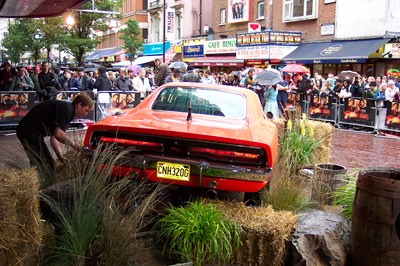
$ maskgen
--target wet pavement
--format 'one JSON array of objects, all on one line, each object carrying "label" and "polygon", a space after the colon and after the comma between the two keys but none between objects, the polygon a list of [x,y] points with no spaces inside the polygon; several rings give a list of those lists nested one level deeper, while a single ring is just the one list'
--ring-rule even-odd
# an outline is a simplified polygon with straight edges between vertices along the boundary
[{"label": "wet pavement", "polygon": [[[379,136],[370,132],[336,129],[333,134],[330,163],[339,164],[349,168],[378,167],[395,167],[400,168],[400,137],[392,138]],[[23,167],[28,166],[28,160],[15,134],[11,132],[8,134],[0,133],[0,147],[1,151],[0,160],[0,164]],[[81,140],[85,131],[80,130],[75,132],[69,132],[68,134],[72,139]]]},{"label": "wet pavement", "polygon": [[378,167],[393,167],[400,168],[400,137],[391,137],[374,134],[371,132],[344,130],[338,129],[334,131],[331,150],[331,163],[339,164],[349,168]]}]

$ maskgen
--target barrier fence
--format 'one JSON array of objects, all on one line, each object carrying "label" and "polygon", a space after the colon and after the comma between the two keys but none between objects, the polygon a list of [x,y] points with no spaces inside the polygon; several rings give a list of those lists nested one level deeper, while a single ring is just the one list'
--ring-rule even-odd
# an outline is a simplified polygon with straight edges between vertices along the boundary
[{"label": "barrier fence", "polygon": [[[357,98],[357,97],[348,98],[341,102],[336,97],[330,96],[323,96],[313,95],[309,99],[302,101],[300,95],[295,93],[289,93],[287,108],[299,107],[306,113],[309,119],[329,122],[340,128],[349,125],[369,128],[373,128],[375,132],[386,131],[400,132],[400,101],[393,101],[377,102],[372,99]],[[136,107],[140,102],[140,92],[132,91],[125,92],[117,91],[103,91],[93,95],[95,107],[87,117],[71,122],[75,126],[96,122],[118,111]],[[0,129],[14,129],[25,114],[41,101],[35,91],[18,92],[8,91],[0,91]],[[58,100],[71,101],[81,92],[65,91],[61,91],[57,96]]]},{"label": "barrier fence", "polygon": [[[108,91],[103,91],[94,95],[94,109],[90,111],[87,117],[72,121],[71,125],[74,127],[80,127],[85,124],[93,123],[113,114],[115,112],[136,107],[140,102],[140,92],[128,91],[130,92]],[[9,129],[15,129],[21,119],[36,105],[40,102],[39,97],[35,91],[13,92],[15,91],[0,91],[0,97],[1,101],[0,108],[0,130]],[[80,92],[68,91],[61,91],[57,94],[56,98],[60,100],[72,102],[73,100]]]}]

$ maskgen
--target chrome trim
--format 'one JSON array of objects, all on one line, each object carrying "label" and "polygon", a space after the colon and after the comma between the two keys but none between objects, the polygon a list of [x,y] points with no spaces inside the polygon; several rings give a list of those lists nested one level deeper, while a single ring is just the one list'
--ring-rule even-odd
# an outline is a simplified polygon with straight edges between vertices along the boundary
[{"label": "chrome trim", "polygon": [[233,179],[239,180],[263,182],[267,180],[267,175],[271,172],[271,168],[266,168],[266,169],[246,167],[233,165],[227,165],[207,162],[203,160],[199,160],[176,158],[159,156],[143,155],[136,155],[132,157],[126,156],[119,161],[118,165],[123,167],[143,169],[143,170],[156,169],[157,165],[157,161],[162,161],[174,163],[187,164],[191,165],[191,174],[198,175],[199,177],[199,186],[201,185],[203,177]]}]

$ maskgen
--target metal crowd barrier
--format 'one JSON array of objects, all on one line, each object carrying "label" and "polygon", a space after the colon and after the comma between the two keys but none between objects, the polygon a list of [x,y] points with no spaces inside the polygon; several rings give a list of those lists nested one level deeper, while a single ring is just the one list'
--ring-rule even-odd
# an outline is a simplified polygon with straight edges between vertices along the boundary
[{"label": "metal crowd barrier", "polygon": [[[82,125],[96,122],[118,111],[136,107],[140,102],[140,92],[132,91],[125,92],[119,91],[103,91],[91,95],[94,101],[94,108],[88,115],[88,116],[71,122],[71,126],[76,127],[81,127]],[[11,130],[15,129],[21,119],[36,105],[40,103],[38,94],[34,91],[25,91],[21,92],[13,91],[0,91],[0,130]],[[60,91],[56,97],[58,100],[71,101],[81,92],[76,91]]]},{"label": "metal crowd barrier", "polygon": [[302,112],[306,113],[309,119],[328,122],[339,128],[347,126],[353,126],[373,129],[373,133],[379,133],[382,131],[400,132],[400,101],[393,101],[377,102],[372,99],[367,99],[356,97],[347,98],[342,103],[336,97],[330,96],[319,97],[318,95],[314,95],[305,101],[301,102],[298,94],[294,93],[289,93],[289,99],[288,106],[292,108],[297,106]]}]

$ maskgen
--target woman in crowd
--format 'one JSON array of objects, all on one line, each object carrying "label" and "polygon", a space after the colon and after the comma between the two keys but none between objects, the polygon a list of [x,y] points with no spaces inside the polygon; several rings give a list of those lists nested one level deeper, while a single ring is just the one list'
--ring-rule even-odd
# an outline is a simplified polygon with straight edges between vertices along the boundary
[{"label": "woman in crowd", "polygon": [[277,100],[278,91],[276,85],[272,86],[270,86],[266,89],[264,93],[265,101],[264,113],[266,114],[269,112],[273,113],[272,114],[272,119],[276,119],[279,118],[279,112]]}]

